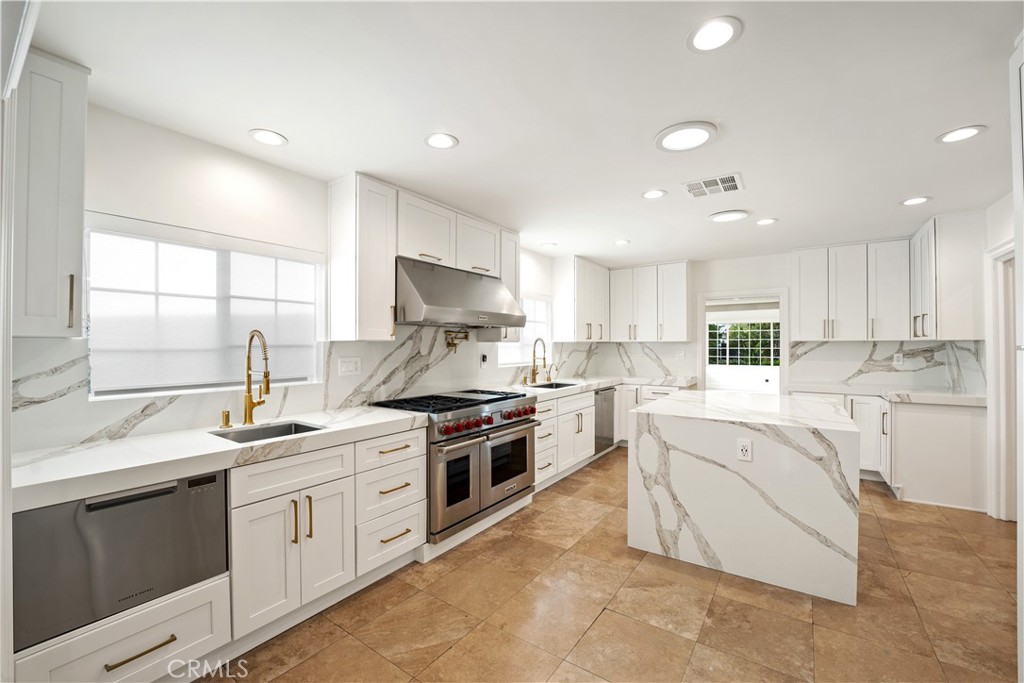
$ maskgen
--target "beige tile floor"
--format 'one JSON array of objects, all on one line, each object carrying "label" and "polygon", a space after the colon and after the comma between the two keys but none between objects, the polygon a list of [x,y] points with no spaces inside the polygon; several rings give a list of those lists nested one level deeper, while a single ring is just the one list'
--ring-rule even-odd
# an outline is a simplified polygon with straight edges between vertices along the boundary
[{"label": "beige tile floor", "polygon": [[1015,679],[1015,525],[980,514],[898,502],[884,486],[862,483],[858,606],[851,607],[637,551],[626,546],[626,459],[622,448],[536,496],[535,503],[431,563],[408,566],[243,656],[249,673],[244,682],[405,681],[995,681]]}]

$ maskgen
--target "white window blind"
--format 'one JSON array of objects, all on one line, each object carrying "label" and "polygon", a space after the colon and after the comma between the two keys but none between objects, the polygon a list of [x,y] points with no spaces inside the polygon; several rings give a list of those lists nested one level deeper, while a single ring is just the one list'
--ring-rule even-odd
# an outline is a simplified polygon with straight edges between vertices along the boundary
[{"label": "white window blind", "polygon": [[522,298],[521,304],[527,320],[521,334],[519,342],[502,343],[498,345],[498,357],[499,365],[523,365],[532,363],[532,349],[537,338],[542,338],[546,345],[549,364],[553,356],[551,314],[551,303],[549,299],[527,295]]},{"label": "white window blind", "polygon": [[[246,252],[244,240],[231,239],[231,248],[186,244],[172,240],[91,229],[88,238],[88,333],[91,393],[96,396],[240,386],[244,380],[245,346],[249,330],[261,329],[270,344],[270,368],[274,383],[314,381],[318,371],[316,338],[319,305],[319,277],[315,263],[268,255],[267,245],[253,242],[253,253]],[[254,369],[263,369],[258,351],[254,351]]]}]

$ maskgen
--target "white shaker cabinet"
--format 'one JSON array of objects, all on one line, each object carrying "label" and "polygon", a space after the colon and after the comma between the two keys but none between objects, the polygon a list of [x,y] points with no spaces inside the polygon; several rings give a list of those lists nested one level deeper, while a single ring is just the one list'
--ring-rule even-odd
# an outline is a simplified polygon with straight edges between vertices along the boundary
[{"label": "white shaker cabinet", "polygon": [[558,455],[557,459],[559,472],[563,472],[578,463],[595,454],[595,409],[592,405],[575,411],[559,416],[558,421],[557,443]]},{"label": "white shaker cabinet", "polygon": [[77,337],[82,335],[84,199],[84,168],[88,69],[34,50],[29,52],[14,98],[15,126],[13,212],[12,335],[31,337]]},{"label": "white shaker cabinet", "polygon": [[911,338],[916,339],[936,339],[936,294],[935,223],[932,219],[912,237],[910,242],[911,256]]},{"label": "white shaker cabinet", "polygon": [[791,339],[796,340],[828,340],[829,301],[828,248],[795,251],[792,255],[793,287],[792,330]]},{"label": "white shaker cabinet", "polygon": [[303,516],[300,522],[301,538],[301,597],[303,605],[344,585],[356,577],[354,528],[356,520],[354,482],[351,477],[327,483],[301,491],[300,508]]},{"label": "white shaker cabinet", "polygon": [[794,340],[863,340],[867,338],[866,322],[867,314],[867,248],[865,244],[793,251],[793,310],[791,316]]},{"label": "white shaker cabinet", "polygon": [[658,266],[646,266],[614,270],[610,272],[610,334],[608,338],[613,341],[656,341],[659,329],[658,320]]},{"label": "white shaker cabinet", "polygon": [[687,262],[663,264],[657,266],[658,312],[658,341],[689,342],[689,309],[688,305],[689,285],[689,266]]},{"label": "white shaker cabinet", "polygon": [[368,176],[352,174],[330,184],[329,190],[329,248],[330,340],[394,340],[395,270],[395,257],[397,253],[397,190]]},{"label": "white shaker cabinet", "polygon": [[609,308],[609,274],[608,269],[578,257],[568,256],[555,259],[553,270],[553,340],[559,342],[590,341],[610,341]]},{"label": "white shaker cabinet", "polygon": [[846,399],[846,409],[852,419],[860,430],[860,470],[882,471],[881,435],[883,405],[887,401],[877,396],[848,395]]},{"label": "white shaker cabinet", "polygon": [[867,243],[868,324],[867,339],[872,340],[906,340],[910,338],[910,240],[897,240],[893,241]]},{"label": "white shaker cabinet", "polygon": [[402,191],[398,191],[398,254],[407,257],[456,268],[457,216],[456,212],[412,194]]},{"label": "white shaker cabinet", "polygon": [[617,342],[628,341],[632,340],[634,320],[634,279],[633,268],[611,270],[609,275],[610,283],[610,339]]},{"label": "white shaker cabinet", "polygon": [[911,339],[970,340],[984,338],[984,280],[982,256],[986,247],[986,225],[984,211],[940,215],[929,220],[911,239]]},{"label": "white shaker cabinet", "polygon": [[482,221],[458,214],[456,221],[456,267],[460,269],[497,277],[501,277],[501,260],[502,230],[498,227]]},{"label": "white shaker cabinet", "polygon": [[623,384],[616,387],[616,414],[614,434],[614,439],[616,443],[623,441],[627,441],[629,437],[628,428],[628,418],[629,412],[637,407],[640,403],[640,391],[641,387],[638,385],[627,385]]},{"label": "white shaker cabinet", "polygon": [[[507,229],[502,229],[500,250],[501,258],[501,278],[512,294],[516,301],[521,303],[520,274],[520,237],[518,233]],[[522,328],[502,328],[500,342],[520,342],[522,333]]]}]

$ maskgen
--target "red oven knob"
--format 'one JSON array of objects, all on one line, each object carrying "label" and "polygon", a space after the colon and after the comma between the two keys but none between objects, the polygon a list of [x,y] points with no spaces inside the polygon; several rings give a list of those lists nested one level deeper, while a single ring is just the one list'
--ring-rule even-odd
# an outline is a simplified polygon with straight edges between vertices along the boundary
[{"label": "red oven knob", "polygon": [[512,419],[513,415],[512,411],[505,411],[502,415],[503,419],[507,420]]},{"label": "red oven knob", "polygon": [[529,410],[529,415],[535,415],[537,411],[535,406],[531,406],[527,409]]},{"label": "red oven knob", "polygon": [[516,408],[514,411],[514,416],[518,418],[523,416],[523,412],[521,408]]},{"label": "red oven knob", "polygon": [[473,427],[476,428],[480,428],[483,424],[483,423],[482,419],[478,418],[477,418],[473,420]]},{"label": "red oven knob", "polygon": [[455,423],[453,426],[454,431],[457,433],[461,433],[463,430],[463,425],[460,423]]},{"label": "red oven knob", "polygon": [[471,420],[467,420],[462,423],[462,428],[467,431],[473,427]]},{"label": "red oven knob", "polygon": [[486,415],[483,420],[484,424],[488,425],[492,425],[494,424],[494,420],[493,416],[489,415]]},{"label": "red oven knob", "polygon": [[446,436],[451,435],[453,431],[452,425],[448,424],[443,424],[440,428],[441,433]]}]

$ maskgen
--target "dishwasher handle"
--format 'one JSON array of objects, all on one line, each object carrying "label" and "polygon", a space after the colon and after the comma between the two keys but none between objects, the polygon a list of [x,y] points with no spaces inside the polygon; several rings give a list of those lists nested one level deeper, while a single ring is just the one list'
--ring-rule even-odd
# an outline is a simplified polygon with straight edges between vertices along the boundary
[{"label": "dishwasher handle", "polygon": [[97,511],[117,506],[124,505],[176,493],[178,489],[177,481],[171,481],[105,495],[90,498],[85,500],[85,508],[87,512]]}]

